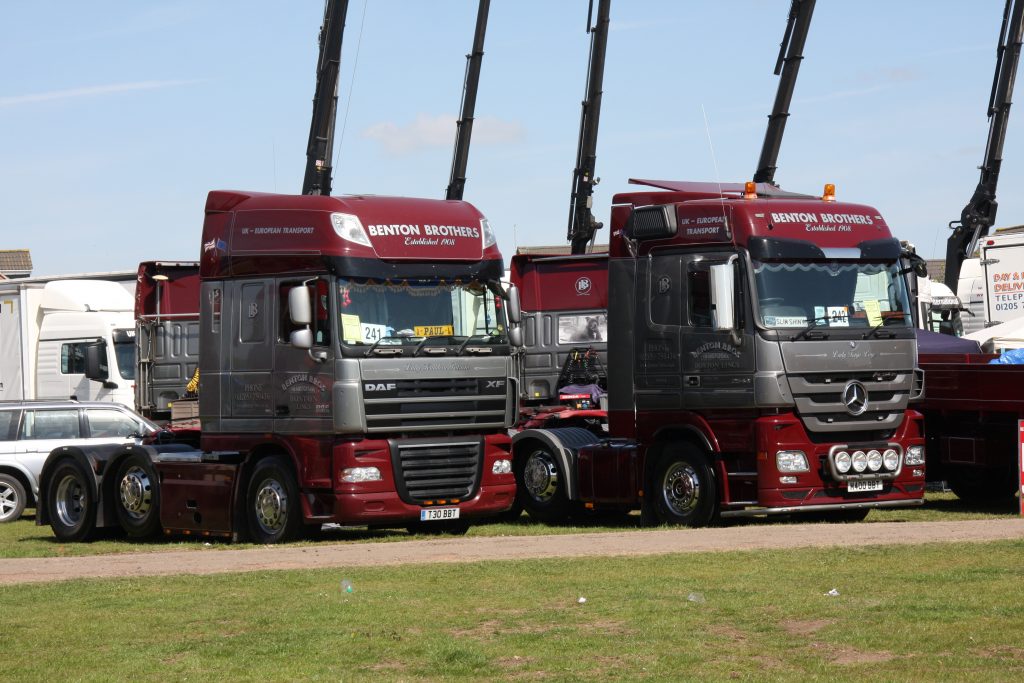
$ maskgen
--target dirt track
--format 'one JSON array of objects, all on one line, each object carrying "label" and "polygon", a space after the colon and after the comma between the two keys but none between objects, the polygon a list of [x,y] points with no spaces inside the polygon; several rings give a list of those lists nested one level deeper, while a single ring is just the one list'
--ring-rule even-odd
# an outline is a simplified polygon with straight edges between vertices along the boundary
[{"label": "dirt track", "polygon": [[1024,518],[952,522],[773,525],[752,525],[707,529],[683,529],[521,537],[446,538],[406,542],[332,544],[252,549],[138,553],[59,558],[24,558],[0,560],[0,585],[68,580],[80,578],[107,578],[193,574],[211,574],[245,571],[393,565],[411,563],[445,563],[538,558],[636,555],[811,547],[907,544],[939,542],[979,542],[1003,539],[1024,539]]}]

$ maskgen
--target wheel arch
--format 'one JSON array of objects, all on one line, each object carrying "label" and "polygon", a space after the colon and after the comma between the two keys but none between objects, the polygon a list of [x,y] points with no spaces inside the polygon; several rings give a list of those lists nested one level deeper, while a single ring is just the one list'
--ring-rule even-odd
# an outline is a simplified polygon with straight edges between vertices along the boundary
[{"label": "wheel arch", "polygon": [[67,459],[76,462],[93,476],[87,477],[92,497],[97,507],[96,527],[107,526],[113,512],[112,503],[103,496],[103,479],[112,458],[116,458],[119,454],[133,446],[122,444],[101,444],[92,446],[64,446],[56,448],[48,455],[40,474],[36,521],[37,525],[44,525],[50,522],[45,498],[54,472],[59,465]]},{"label": "wheel arch", "polygon": [[599,442],[601,438],[586,429],[577,427],[523,430],[512,437],[513,460],[521,458],[532,445],[539,444],[549,448],[560,461],[566,481],[565,493],[569,500],[579,500],[579,491],[577,470],[578,451],[581,447]]},{"label": "wheel arch", "polygon": [[35,506],[37,497],[33,489],[33,478],[27,470],[13,464],[0,465],[0,474],[6,474],[12,476],[20,482],[25,490],[26,494],[26,507],[31,507]]},{"label": "wheel arch", "polygon": [[648,448],[645,457],[644,469],[646,485],[645,489],[649,488],[658,460],[667,448],[679,444],[686,444],[694,447],[701,451],[710,462],[713,476],[719,476],[715,464],[718,452],[717,441],[713,441],[709,436],[693,425],[678,425],[664,428],[657,433],[655,443]]}]

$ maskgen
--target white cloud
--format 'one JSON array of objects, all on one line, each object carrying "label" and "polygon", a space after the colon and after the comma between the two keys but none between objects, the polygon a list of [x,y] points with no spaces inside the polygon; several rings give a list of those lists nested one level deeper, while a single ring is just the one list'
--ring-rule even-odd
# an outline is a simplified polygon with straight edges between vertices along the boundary
[{"label": "white cloud", "polygon": [[[378,141],[388,154],[399,156],[407,155],[432,147],[451,147],[454,143],[456,128],[456,116],[448,114],[432,115],[419,113],[413,122],[403,125],[390,121],[377,123],[365,129],[360,135],[364,138]],[[501,144],[517,142],[523,139],[524,131],[520,122],[508,121],[493,117],[479,117],[474,119],[472,138],[473,145]]]},{"label": "white cloud", "polygon": [[173,81],[149,81],[122,83],[75,88],[38,93],[0,97],[0,107],[9,107],[48,101],[61,100],[82,97],[88,97],[143,90],[150,90],[192,84],[200,81],[171,80]]}]

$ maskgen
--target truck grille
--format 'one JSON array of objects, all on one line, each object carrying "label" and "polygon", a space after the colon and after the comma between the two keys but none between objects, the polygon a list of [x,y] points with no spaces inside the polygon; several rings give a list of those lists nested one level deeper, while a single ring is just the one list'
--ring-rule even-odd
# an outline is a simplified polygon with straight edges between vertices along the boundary
[{"label": "truck grille", "polygon": [[442,499],[466,500],[474,496],[478,486],[482,464],[482,449],[480,441],[454,441],[448,442],[432,440],[391,440],[390,444],[397,489],[401,498],[408,503],[415,504]]},{"label": "truck grille", "polygon": [[[858,373],[842,375],[802,375],[790,377],[790,385],[798,413],[812,439],[816,436],[829,440],[848,436],[853,440],[861,440],[868,437],[884,439],[891,435],[901,423],[914,383],[914,373],[889,371],[873,373]],[[867,392],[867,406],[863,413],[855,415],[847,411],[842,393],[850,381],[859,381]]]},{"label": "truck grille", "polygon": [[[505,426],[507,406],[507,380],[503,378],[480,379],[476,378],[444,378],[440,379],[404,379],[395,381],[395,388],[384,395],[364,393],[364,407],[368,432],[407,432],[446,431],[464,429],[501,428]],[[488,382],[500,382],[499,386],[484,394]]]}]

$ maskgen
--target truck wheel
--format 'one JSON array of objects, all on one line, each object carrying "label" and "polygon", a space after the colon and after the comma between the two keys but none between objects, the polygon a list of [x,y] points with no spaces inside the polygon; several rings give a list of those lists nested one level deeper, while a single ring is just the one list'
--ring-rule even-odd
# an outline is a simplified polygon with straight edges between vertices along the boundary
[{"label": "truck wheel", "polygon": [[51,527],[56,537],[62,541],[83,541],[88,539],[95,530],[96,509],[90,475],[80,463],[71,459],[66,459],[57,465],[50,478],[47,490],[46,505]]},{"label": "truck wheel", "polygon": [[6,474],[0,474],[0,523],[14,522],[20,518],[26,506],[27,501],[25,488],[16,477]]},{"label": "truck wheel", "polygon": [[651,489],[654,499],[654,510],[661,523],[700,527],[708,525],[718,517],[718,494],[714,474],[705,455],[692,446],[683,445],[671,448],[661,455],[657,463],[653,485]]},{"label": "truck wheel", "polygon": [[517,457],[514,461],[514,470],[516,485],[516,502],[513,506],[520,506],[527,511],[531,518],[548,523],[567,521],[574,508],[567,496],[565,475],[558,459],[548,446],[537,443],[524,450],[525,457]]},{"label": "truck wheel", "polygon": [[151,536],[160,528],[159,509],[159,481],[152,463],[146,454],[133,454],[124,459],[118,467],[115,479],[117,489],[115,510],[120,524],[129,536],[139,538]]},{"label": "truck wheel", "polygon": [[284,542],[301,537],[303,530],[303,523],[296,479],[288,463],[279,457],[268,457],[259,461],[256,465],[249,483],[246,501],[247,519],[250,535],[254,542],[265,544]]}]

